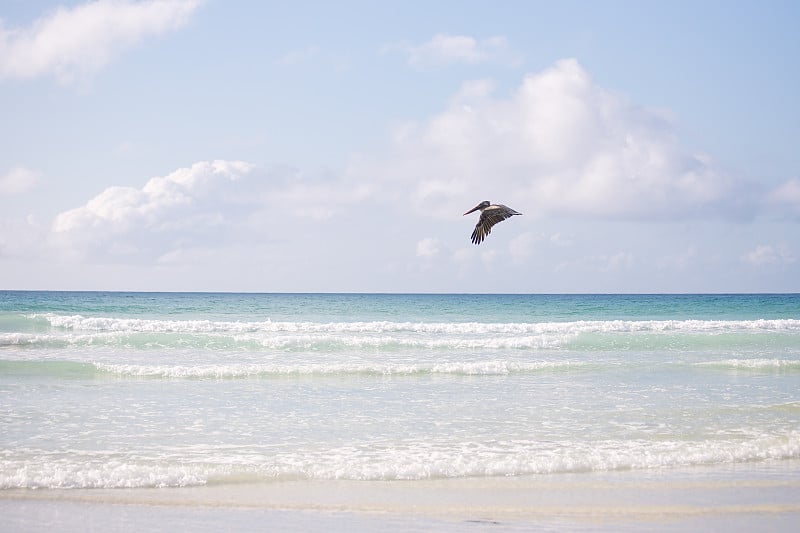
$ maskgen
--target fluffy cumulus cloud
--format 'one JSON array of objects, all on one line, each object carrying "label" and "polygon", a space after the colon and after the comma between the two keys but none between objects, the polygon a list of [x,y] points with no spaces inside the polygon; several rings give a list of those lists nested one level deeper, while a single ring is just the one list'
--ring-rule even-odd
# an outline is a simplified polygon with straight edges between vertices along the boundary
[{"label": "fluffy cumulus cloud", "polygon": [[484,199],[506,203],[523,212],[609,218],[666,218],[724,212],[735,187],[707,155],[680,145],[671,122],[660,113],[634,104],[626,98],[599,87],[576,60],[566,59],[539,73],[529,74],[509,97],[494,97],[495,85],[489,80],[468,81],[451,100],[444,111],[423,122],[405,124],[395,132],[394,157],[386,166],[385,175],[412,192],[410,202],[421,211],[446,216]]},{"label": "fluffy cumulus cloud", "polygon": [[146,36],[166,33],[184,25],[198,5],[200,0],[150,0],[139,2],[127,0],[98,0],[69,8],[61,7],[24,28],[6,28],[0,19],[0,78],[32,78],[45,75],[54,75],[63,82],[70,81],[80,74],[101,68],[122,51],[134,45]]},{"label": "fluffy cumulus cloud", "polygon": [[214,236],[227,230],[238,221],[241,214],[252,212],[252,201],[246,187],[231,186],[236,182],[243,180],[252,170],[252,164],[234,161],[197,162],[190,167],[179,169],[165,176],[151,178],[143,187],[117,186],[109,187],[80,207],[63,212],[54,219],[52,229],[57,241],[88,250],[118,254],[162,253],[195,242],[212,242]]},{"label": "fluffy cumulus cloud", "polygon": [[238,180],[253,167],[245,162],[214,161],[197,163],[190,167],[180,169],[166,176],[151,178],[142,189],[120,186],[110,187],[91,200],[84,206],[64,212],[57,217],[54,223],[54,231],[63,233],[88,227],[100,227],[108,231],[125,231],[134,226],[138,228],[167,227],[173,224],[184,225],[185,221],[177,219],[197,207],[210,201],[219,202],[221,198],[218,194],[221,182]]},{"label": "fluffy cumulus cloud", "polygon": [[65,211],[56,216],[51,226],[51,242],[70,253],[85,258],[125,259],[174,261],[178,258],[239,243],[256,242],[272,242],[298,225],[322,227],[332,218],[342,214],[372,193],[369,186],[362,183],[353,183],[339,177],[306,176],[292,169],[279,169],[267,172],[247,162],[218,160],[200,162],[148,180],[142,187],[128,186],[108,187],[79,207]]},{"label": "fluffy cumulus cloud", "polygon": [[505,37],[497,36],[481,39],[463,35],[436,34],[430,41],[417,45],[394,45],[389,48],[399,49],[406,54],[410,65],[417,67],[434,67],[452,64],[465,64],[496,63],[510,65],[517,65],[521,61],[519,55],[514,51]]}]

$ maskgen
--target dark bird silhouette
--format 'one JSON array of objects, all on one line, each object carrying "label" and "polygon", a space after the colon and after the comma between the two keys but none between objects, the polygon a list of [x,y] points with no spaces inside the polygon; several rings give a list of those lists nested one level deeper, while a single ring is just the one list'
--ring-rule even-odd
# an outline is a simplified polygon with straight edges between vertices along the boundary
[{"label": "dark bird silhouette", "polygon": [[480,209],[481,213],[471,237],[472,242],[477,245],[481,243],[491,232],[491,228],[496,224],[513,216],[522,214],[502,204],[492,204],[488,201],[483,201],[475,207],[463,214],[465,215]]}]

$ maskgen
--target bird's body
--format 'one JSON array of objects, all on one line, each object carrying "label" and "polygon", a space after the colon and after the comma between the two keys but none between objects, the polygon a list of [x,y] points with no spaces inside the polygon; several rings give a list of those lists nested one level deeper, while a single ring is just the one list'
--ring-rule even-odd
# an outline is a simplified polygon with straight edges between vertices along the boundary
[{"label": "bird's body", "polygon": [[513,216],[522,214],[502,204],[492,204],[488,201],[483,201],[471,210],[467,211],[464,215],[480,210],[481,214],[473,232],[471,236],[472,242],[477,245],[481,243],[491,232],[491,228],[496,224]]}]

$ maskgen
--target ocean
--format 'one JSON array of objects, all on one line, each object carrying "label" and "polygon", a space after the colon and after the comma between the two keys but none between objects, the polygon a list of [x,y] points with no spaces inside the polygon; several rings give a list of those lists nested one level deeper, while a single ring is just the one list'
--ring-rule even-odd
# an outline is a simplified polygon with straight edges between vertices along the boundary
[{"label": "ocean", "polygon": [[795,499],[800,445],[800,294],[716,295],[217,294],[211,293],[40,292],[4,291],[0,297],[0,493],[19,499],[37,493],[65,495],[128,489],[157,498],[166,489],[260,487],[267,492],[299,482],[381,491],[384,486],[438,486],[460,480],[487,484],[524,480],[556,486],[599,479],[649,479],[689,472],[694,477],[758,472],[760,482],[778,479],[791,485],[781,492]]}]

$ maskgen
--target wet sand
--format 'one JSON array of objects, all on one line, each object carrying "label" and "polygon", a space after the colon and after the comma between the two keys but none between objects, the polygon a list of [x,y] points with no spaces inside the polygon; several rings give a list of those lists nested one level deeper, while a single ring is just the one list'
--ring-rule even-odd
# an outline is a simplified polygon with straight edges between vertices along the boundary
[{"label": "wet sand", "polygon": [[675,470],[639,471],[416,481],[290,481],[181,488],[135,489],[8,490],[0,492],[0,513],[12,531],[45,531],[55,527],[65,531],[91,530],[120,531],[175,528],[190,528],[196,531],[285,529],[290,530],[339,530],[398,531],[428,530],[451,531],[489,527],[493,530],[523,530],[532,528],[559,531],[684,531],[688,530],[765,531],[793,531],[800,520],[800,460]]}]

